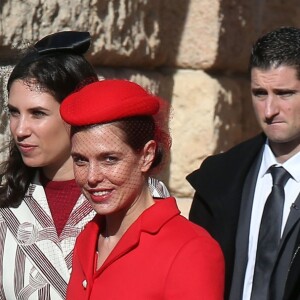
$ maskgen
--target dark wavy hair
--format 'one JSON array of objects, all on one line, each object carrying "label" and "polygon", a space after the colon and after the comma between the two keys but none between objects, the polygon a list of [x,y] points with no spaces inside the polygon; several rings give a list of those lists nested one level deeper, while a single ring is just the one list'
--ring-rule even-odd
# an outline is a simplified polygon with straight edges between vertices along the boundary
[{"label": "dark wavy hair", "polygon": [[[8,96],[13,81],[20,80],[31,86],[37,84],[42,91],[49,93],[61,104],[64,98],[75,90],[88,83],[98,80],[95,71],[88,61],[81,55],[66,51],[54,52],[43,55],[39,55],[35,48],[28,50],[28,52],[14,68],[9,78],[7,86]],[[18,207],[21,203],[24,196],[31,182],[36,171],[36,168],[29,167],[25,165],[13,139],[8,144],[8,159],[1,164],[0,169],[0,207]]]},{"label": "dark wavy hair", "polygon": [[300,29],[293,27],[281,27],[274,30],[259,38],[253,46],[252,49],[249,64],[249,72],[254,68],[258,68],[266,70],[272,68],[272,67],[276,68],[282,65],[293,67],[296,69],[297,73],[298,79],[300,79]]}]

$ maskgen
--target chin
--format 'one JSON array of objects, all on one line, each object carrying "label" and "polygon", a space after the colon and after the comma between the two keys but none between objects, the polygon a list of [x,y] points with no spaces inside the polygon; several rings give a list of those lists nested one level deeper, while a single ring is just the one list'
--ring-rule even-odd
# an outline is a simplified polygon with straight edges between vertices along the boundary
[{"label": "chin", "polygon": [[272,143],[274,144],[283,145],[281,146],[287,145],[291,145],[299,142],[295,139],[291,139],[279,137],[268,137],[269,140],[272,145]]},{"label": "chin", "polygon": [[37,162],[27,161],[23,159],[24,164],[28,167],[35,168],[43,167],[44,165],[41,163]]}]

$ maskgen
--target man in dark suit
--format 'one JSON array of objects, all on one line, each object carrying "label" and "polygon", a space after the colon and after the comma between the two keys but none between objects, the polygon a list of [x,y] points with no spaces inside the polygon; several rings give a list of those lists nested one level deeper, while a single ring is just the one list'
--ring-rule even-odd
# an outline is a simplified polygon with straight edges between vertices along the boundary
[{"label": "man in dark suit", "polygon": [[[257,119],[263,132],[257,136],[238,145],[224,153],[208,157],[197,170],[188,175],[187,179],[196,191],[193,200],[189,217],[192,221],[206,228],[219,243],[223,250],[226,263],[226,282],[225,299],[236,300],[295,300],[300,299],[300,139],[300,29],[289,27],[282,27],[266,34],[257,41],[253,47],[250,60],[252,102]],[[286,179],[284,183],[276,184],[273,169],[282,169]],[[274,242],[273,233],[277,230],[278,241]],[[281,188],[281,192],[272,191]]]}]

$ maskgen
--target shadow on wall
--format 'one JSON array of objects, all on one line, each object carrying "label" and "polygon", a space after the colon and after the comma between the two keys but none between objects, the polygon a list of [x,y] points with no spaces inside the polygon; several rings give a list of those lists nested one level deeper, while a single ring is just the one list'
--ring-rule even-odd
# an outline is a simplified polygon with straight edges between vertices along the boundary
[{"label": "shadow on wall", "polygon": [[183,31],[185,27],[190,4],[190,0],[181,0],[175,1],[163,0],[161,9],[161,18],[160,22],[161,30],[160,34],[161,38],[160,56],[163,57],[163,61],[165,62],[165,65],[176,68],[178,64],[177,63],[177,59],[181,42],[182,36]]},{"label": "shadow on wall", "polygon": [[6,105],[5,101],[7,97],[6,86],[6,81],[8,77],[11,70],[12,69],[7,66],[0,66],[0,92],[1,90],[0,99],[0,104],[2,108],[0,112],[0,135],[5,135],[7,131],[8,125],[8,120],[6,110],[4,109]]},{"label": "shadow on wall", "polygon": [[[8,2],[12,2],[9,0],[0,0],[0,44],[1,48],[0,57],[0,65],[12,65],[17,63],[17,62],[23,54],[18,50],[16,45],[4,45],[5,31],[3,19],[5,18],[5,16],[3,12],[4,6],[7,4],[11,4]],[[0,76],[1,79],[3,77],[2,70],[0,70],[1,71]],[[24,41],[24,45],[28,44],[27,40],[25,43]],[[1,97],[0,100],[2,101]]]},{"label": "shadow on wall", "polygon": [[226,150],[236,144],[244,140],[257,134],[260,130],[258,126],[252,109],[248,71],[247,71],[251,48],[257,38],[269,31],[281,26],[300,26],[298,3],[297,0],[292,0],[287,4],[281,1],[271,2],[273,1],[257,0],[252,1],[242,0],[237,4],[235,0],[220,1],[220,17],[221,23],[220,28],[218,53],[212,71],[217,78],[225,91],[219,95],[218,103],[215,108],[215,116],[217,135],[217,141],[214,153],[218,153]]},{"label": "shadow on wall", "polygon": [[[160,56],[162,56],[165,63],[163,66],[163,70],[160,70],[161,74],[161,77],[159,89],[159,95],[170,102],[173,96],[174,85],[173,76],[176,71],[177,64],[177,59],[181,42],[183,30],[185,26],[190,4],[190,0],[182,0],[174,1],[164,0],[162,5],[161,16],[161,34],[160,32],[161,39]],[[166,163],[167,167],[160,177],[169,186],[170,172],[170,163]],[[172,110],[170,116],[172,119]],[[169,162],[172,159],[169,156]]]},{"label": "shadow on wall", "polygon": [[[145,77],[156,86],[158,94],[165,99],[171,101],[173,93],[173,84],[172,76],[177,64],[176,60],[178,55],[180,45],[189,7],[190,0],[185,0],[171,1],[167,0],[142,2],[143,1],[126,0],[124,5],[130,5],[131,2],[138,6],[143,7],[145,11],[140,11],[145,17],[145,23],[139,24],[139,18],[134,14],[124,21],[126,23],[120,31],[117,23],[115,28],[111,25],[112,31],[107,37],[105,33],[98,34],[101,29],[109,28],[109,25],[103,26],[110,22],[117,22],[117,12],[118,14],[119,1],[113,0],[105,0],[96,4],[91,10],[91,17],[95,11],[98,17],[90,20],[99,20],[106,24],[84,24],[72,22],[67,24],[62,21],[60,29],[70,28],[73,27],[77,30],[87,30],[86,26],[91,26],[90,31],[94,38],[98,38],[97,42],[101,44],[101,38],[113,38],[109,41],[111,47],[103,47],[96,55],[86,54],[89,60],[98,71],[99,75],[106,77],[124,78],[135,80],[143,85],[139,79],[143,80],[147,83]],[[3,65],[13,64],[17,62],[17,55],[11,45],[7,46],[0,43],[1,47],[0,62],[3,61]],[[6,32],[2,25],[3,9],[5,5],[14,2],[9,0],[0,0],[0,42]],[[140,43],[137,48],[133,48],[135,54],[130,56],[131,51],[126,51],[126,43],[119,43],[119,40],[125,41],[128,39],[132,39],[133,46],[138,39]],[[141,32],[146,34],[146,42],[150,44],[144,48],[143,39],[133,36],[132,28],[136,28],[136,26],[141,26]],[[115,13],[112,20],[107,20],[107,12],[110,7]],[[169,169],[162,176],[167,184],[169,177]],[[38,34],[51,33],[51,25],[46,31],[38,32]],[[159,39],[155,39],[156,26],[158,29]],[[47,11],[47,7],[42,3],[40,9]],[[123,51],[114,48],[115,44],[120,47],[124,47]],[[27,27],[22,27],[22,30],[27,30]],[[21,32],[15,33],[15,35],[22,34]],[[3,96],[0,100],[3,104]],[[156,42],[159,42],[156,49]],[[34,20],[34,22],[39,22],[39,20]],[[115,43],[113,39],[118,39]],[[106,69],[102,68],[105,64]],[[149,54],[147,51],[153,51]],[[150,39],[154,36],[153,40]]]},{"label": "shadow on wall", "polygon": [[223,91],[219,96],[215,109],[216,131],[217,141],[214,153],[223,152],[242,141],[258,133],[259,131],[252,108],[248,73],[247,72],[250,49],[254,39],[257,23],[253,24],[254,5],[248,1],[242,0],[237,5],[235,0],[220,1],[220,21],[219,44],[217,56],[213,67],[216,71],[218,75],[218,79]]},{"label": "shadow on wall", "polygon": [[3,19],[3,11],[4,3],[8,0],[1,0],[0,3],[0,46],[3,42],[3,38],[4,34],[2,33],[4,33],[3,24],[2,17]]},{"label": "shadow on wall", "polygon": [[[150,87],[150,89],[166,100],[170,102],[172,98],[174,85],[173,79],[173,75],[176,70],[177,58],[182,35],[186,21],[190,0],[184,0],[174,1],[164,0],[159,2],[159,12],[155,11],[153,12],[149,11],[145,12],[148,16],[149,23],[147,26],[152,29],[157,21],[159,25],[159,37],[160,45],[157,51],[155,61],[148,65],[140,65],[140,61],[136,60],[136,65],[130,63],[130,68],[128,68],[128,62],[123,56],[123,61],[119,62],[119,67],[107,66],[105,68],[101,67],[101,63],[102,59],[98,57],[93,59],[93,64],[96,66],[97,72],[101,77],[108,78],[123,78],[135,81],[144,86]],[[170,171],[169,166],[170,156],[163,170],[157,177],[162,180],[168,186],[170,175]],[[150,61],[146,56],[145,61]],[[152,90],[151,84],[154,85]],[[96,65],[99,61],[99,66]],[[158,20],[154,18],[159,18]]]}]

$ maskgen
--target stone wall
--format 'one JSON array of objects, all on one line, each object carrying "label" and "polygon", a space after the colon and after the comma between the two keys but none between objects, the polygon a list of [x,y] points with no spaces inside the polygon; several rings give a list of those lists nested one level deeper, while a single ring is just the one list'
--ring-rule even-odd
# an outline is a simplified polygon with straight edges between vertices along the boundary
[{"label": "stone wall", "polygon": [[[4,82],[10,65],[14,65],[18,58],[18,50],[48,34],[63,30],[85,30],[91,33],[93,42],[87,57],[97,70],[99,76],[127,78],[135,81],[157,93],[171,103],[173,109],[170,124],[173,140],[170,164],[161,175],[174,196],[191,199],[194,191],[185,180],[185,176],[199,166],[202,160],[208,155],[222,151],[258,132],[251,107],[247,75],[247,65],[250,47],[257,37],[269,30],[282,25],[300,26],[299,12],[300,8],[296,0],[283,1],[279,0],[131,0],[46,0],[32,0],[28,1],[12,0],[0,0],[0,84]],[[6,120],[4,114],[1,119],[0,134],[4,138],[6,130]]]}]

